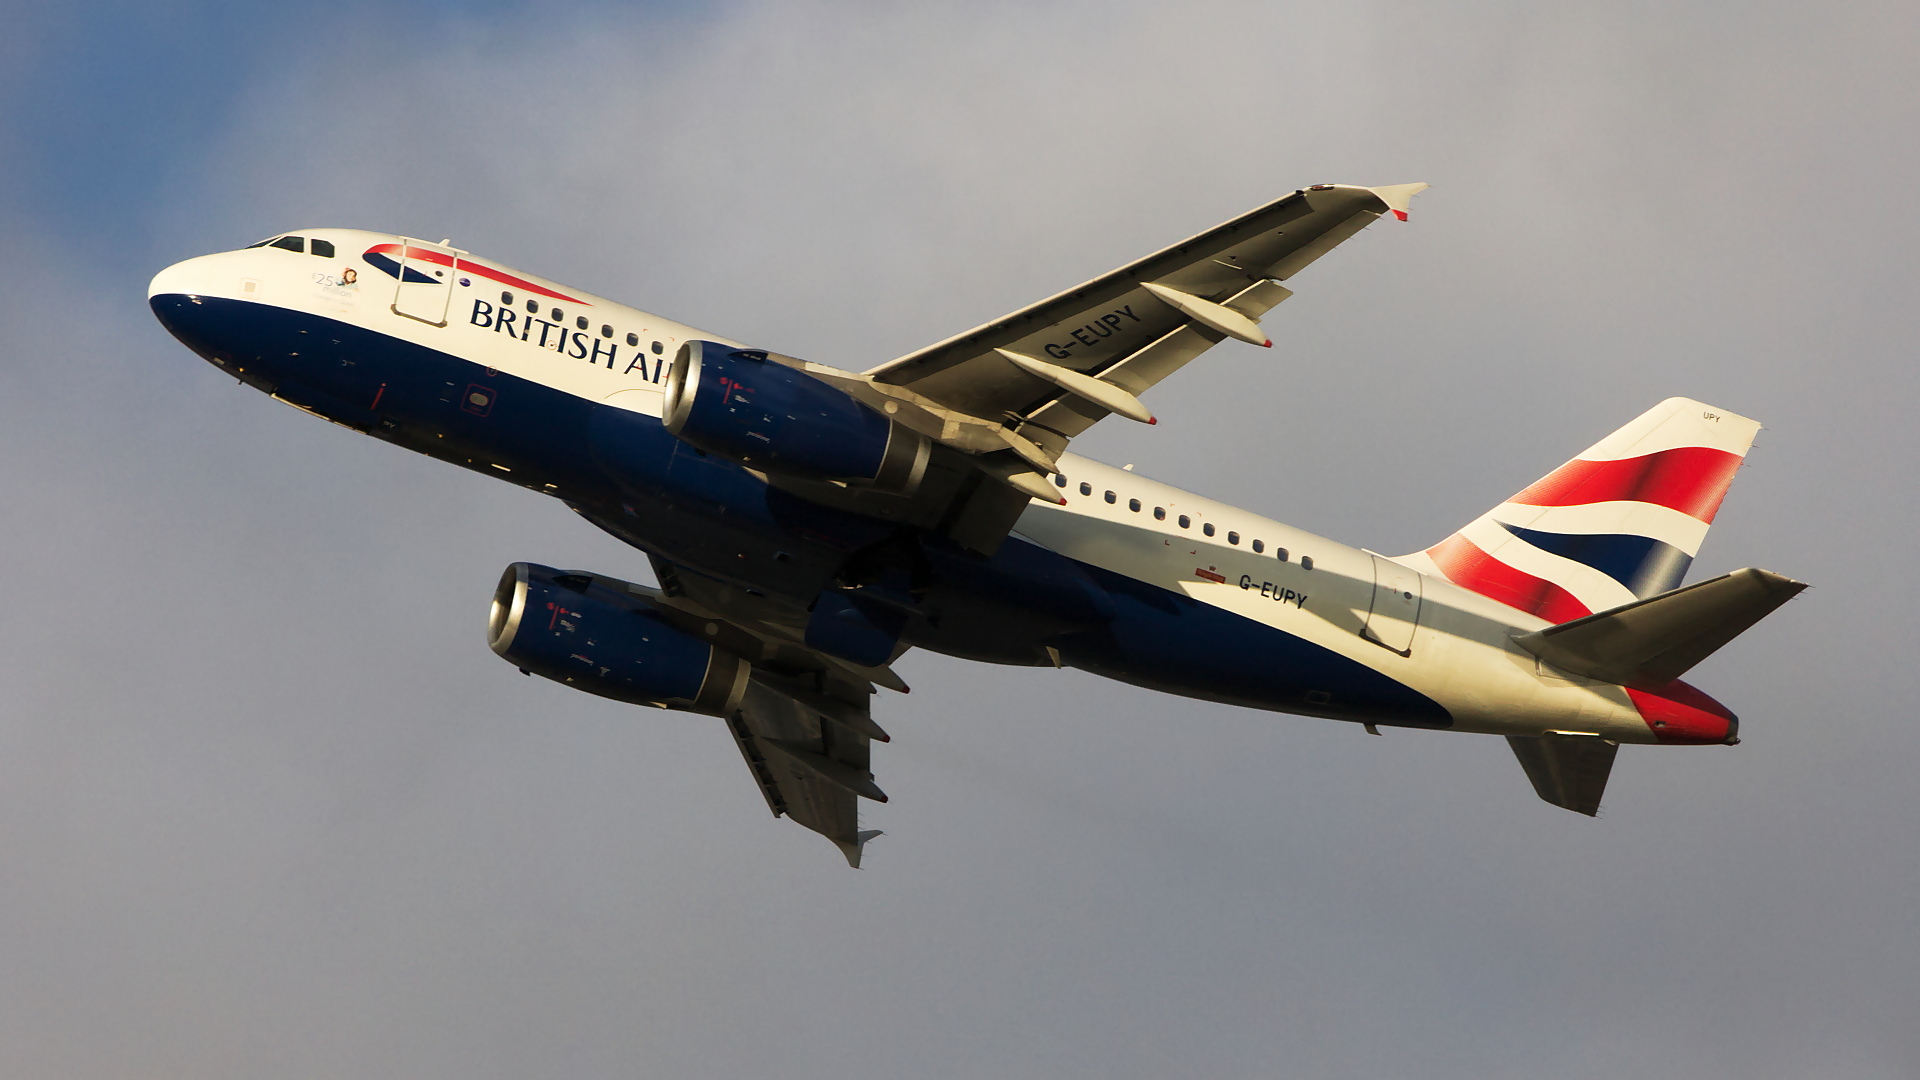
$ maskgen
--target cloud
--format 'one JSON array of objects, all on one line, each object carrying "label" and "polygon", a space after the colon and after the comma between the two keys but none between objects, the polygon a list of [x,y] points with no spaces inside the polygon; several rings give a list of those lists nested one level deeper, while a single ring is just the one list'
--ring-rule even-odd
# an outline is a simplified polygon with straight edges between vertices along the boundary
[{"label": "cloud", "polygon": [[[288,43],[249,35],[207,64],[275,50],[236,84],[228,116],[158,160],[142,210],[98,235],[36,182],[6,206],[0,477],[15,527],[11,707],[0,730],[2,1064],[16,1075],[739,1075],[1422,1074],[1907,1075],[1919,1051],[1900,1006],[1915,995],[1910,863],[1913,675],[1896,659],[1915,622],[1892,575],[1912,528],[1911,226],[1880,208],[1911,163],[1913,15],[1901,7],[1544,9],[1520,5],[733,4],[702,11],[519,6],[422,25],[367,6]],[[1383,222],[1300,277],[1268,352],[1225,346],[1155,395],[1160,427],[1093,432],[1092,452],[1348,541],[1393,551],[1429,543],[1664,395],[1690,393],[1770,423],[1703,556],[1702,573],[1755,562],[1820,585],[1700,670],[1747,721],[1741,749],[1625,753],[1599,823],[1539,805],[1498,740],[1400,732],[1372,740],[1345,726],[1203,705],[1067,674],[907,660],[914,695],[885,700],[883,837],[858,875],[803,830],[769,820],[725,735],[705,720],[633,711],[517,676],[483,649],[479,623],[497,568],[517,557],[640,577],[640,559],[542,499],[350,436],[225,382],[157,331],[134,292],[159,263],[307,224],[427,234],[720,332],[860,369],[1049,294],[1304,183],[1432,181],[1405,227]]]}]

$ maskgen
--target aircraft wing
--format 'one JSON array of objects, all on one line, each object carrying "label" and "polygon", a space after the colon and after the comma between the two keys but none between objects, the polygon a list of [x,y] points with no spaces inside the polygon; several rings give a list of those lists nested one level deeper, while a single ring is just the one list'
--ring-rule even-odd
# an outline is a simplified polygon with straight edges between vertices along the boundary
[{"label": "aircraft wing", "polygon": [[871,738],[868,733],[844,726],[757,678],[749,683],[742,705],[726,722],[774,816],[785,816],[833,841],[853,867],[858,867],[865,843],[880,832],[858,828],[858,799],[863,797],[885,802],[886,797],[874,783],[869,766]]},{"label": "aircraft wing", "polygon": [[1055,296],[867,372],[873,382],[902,387],[949,410],[1004,424],[1055,459],[1071,438],[1114,411],[1151,423],[1137,397],[1227,336],[1270,345],[1257,320],[1292,293],[1281,283],[1389,210],[1404,220],[1410,198],[1427,184],[1373,188],[1326,184],[1302,189],[1191,238]]},{"label": "aircraft wing", "polygon": [[[648,552],[660,589],[595,574],[594,579],[648,606],[676,627],[748,661],[752,672],[739,706],[724,719],[771,811],[828,837],[856,869],[865,843],[879,833],[858,828],[857,799],[888,800],[871,775],[870,744],[891,738],[871,717],[870,701],[878,686],[903,693],[910,689],[890,667],[864,667],[808,647],[804,641],[807,618],[804,607],[785,599],[734,586]],[[647,549],[617,521],[570,503],[584,519],[643,551]]]},{"label": "aircraft wing", "polygon": [[865,843],[879,833],[858,828],[858,799],[888,801],[871,774],[871,742],[891,739],[871,717],[870,702],[877,685],[905,693],[908,688],[891,669],[858,666],[804,646],[803,623],[776,600],[731,586],[650,555],[661,590],[624,582],[619,585],[675,623],[750,661],[753,670],[739,707],[724,719],[771,811],[826,836],[857,869]]},{"label": "aircraft wing", "polygon": [[1171,247],[984,325],[859,374],[787,357],[774,358],[840,389],[931,442],[909,494],[894,494],[875,487],[768,474],[768,482],[812,501],[941,533],[967,549],[991,556],[1032,499],[1062,501],[1049,478],[1071,439],[1112,412],[1153,423],[1139,396],[1227,336],[1270,345],[1257,320],[1292,293],[1281,283],[1388,211],[1404,218],[1409,200],[1426,184],[1372,188],[1322,184],[1300,190]]}]

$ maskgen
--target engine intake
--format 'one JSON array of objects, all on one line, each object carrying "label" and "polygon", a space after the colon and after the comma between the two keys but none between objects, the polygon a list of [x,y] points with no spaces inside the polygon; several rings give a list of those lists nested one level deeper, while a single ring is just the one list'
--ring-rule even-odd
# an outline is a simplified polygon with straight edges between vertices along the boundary
[{"label": "engine intake", "polygon": [[754,350],[741,350],[707,341],[688,341],[679,349],[664,386],[664,424],[670,433],[701,450],[768,472],[810,479],[854,482],[897,493],[911,493],[923,476],[932,445],[927,437],[904,427],[796,366],[799,362]]},{"label": "engine intake", "polygon": [[588,574],[566,572],[520,561],[506,568],[493,597],[488,640],[494,652],[523,670],[596,695],[628,703],[653,705],[717,716],[730,715],[739,705],[752,669],[747,661],[676,627],[641,599]]}]

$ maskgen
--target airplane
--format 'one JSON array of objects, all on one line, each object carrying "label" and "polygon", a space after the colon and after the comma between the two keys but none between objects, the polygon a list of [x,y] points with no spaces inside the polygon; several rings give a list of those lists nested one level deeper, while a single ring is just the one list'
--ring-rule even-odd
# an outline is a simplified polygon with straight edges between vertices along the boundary
[{"label": "airplane", "polygon": [[1738,718],[1680,676],[1807,586],[1755,567],[1681,584],[1760,425],[1690,398],[1668,398],[1427,549],[1390,558],[1068,452],[1070,440],[1109,415],[1157,424],[1141,395],[1226,339],[1271,347],[1260,320],[1290,296],[1293,276],[1380,217],[1404,219],[1419,185],[1309,186],[1057,295],[860,373],[774,353],[487,260],[443,241],[348,229],[304,229],[166,267],[151,280],[149,306],[176,340],[239,382],[345,428],[551,496],[646,556],[658,586],[517,561],[497,581],[487,628],[491,649],[521,671],[617,701],[713,716],[725,723],[771,811],[828,837],[855,868],[877,830],[860,828],[859,800],[887,801],[871,769],[871,744],[891,741],[870,708],[877,689],[908,691],[893,664],[912,647],[985,663],[1073,668],[1182,697],[1354,723],[1503,735],[1542,800],[1596,817],[1619,745],[1735,745]]}]

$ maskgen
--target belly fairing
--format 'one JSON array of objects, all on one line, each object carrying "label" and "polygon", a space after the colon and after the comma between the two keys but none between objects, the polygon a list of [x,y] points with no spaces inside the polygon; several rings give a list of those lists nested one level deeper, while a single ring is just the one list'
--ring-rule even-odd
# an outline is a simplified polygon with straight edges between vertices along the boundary
[{"label": "belly fairing", "polygon": [[1057,645],[1066,663],[1120,681],[1195,698],[1276,711],[1401,726],[1449,727],[1453,719],[1438,702],[1367,666],[1324,647],[1200,601],[1096,567],[1080,567],[1109,596],[1116,616],[1101,628],[1064,639]]}]

